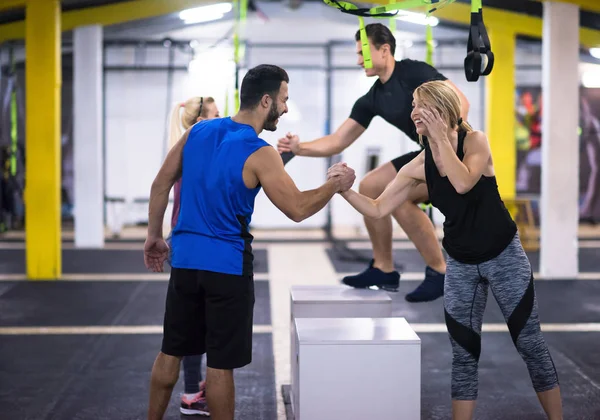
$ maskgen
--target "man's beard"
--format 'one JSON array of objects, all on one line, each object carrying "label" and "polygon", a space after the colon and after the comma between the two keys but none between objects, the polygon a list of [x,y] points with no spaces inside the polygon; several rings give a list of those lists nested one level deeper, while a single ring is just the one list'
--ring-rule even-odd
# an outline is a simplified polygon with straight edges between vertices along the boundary
[{"label": "man's beard", "polygon": [[276,104],[273,102],[268,114],[263,125],[265,130],[270,131],[276,131],[277,127],[276,122],[277,120],[280,116],[279,112],[278,112]]}]

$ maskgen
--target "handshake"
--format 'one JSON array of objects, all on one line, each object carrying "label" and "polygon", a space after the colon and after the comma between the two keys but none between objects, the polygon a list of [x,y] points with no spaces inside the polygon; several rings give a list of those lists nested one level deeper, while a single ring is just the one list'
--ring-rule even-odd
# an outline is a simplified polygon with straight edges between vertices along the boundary
[{"label": "handshake", "polygon": [[352,168],[348,167],[346,163],[337,163],[332,166],[328,169],[327,176],[327,181],[330,182],[331,181],[336,182],[337,192],[342,193],[349,190],[353,185],[356,178],[355,172]]},{"label": "handshake", "polygon": [[[348,167],[346,163],[337,163],[329,168],[327,175],[327,180],[328,182],[332,181],[336,183],[337,191],[341,193],[350,189],[355,181],[355,172],[352,168]],[[291,152],[297,155],[300,149],[300,141],[298,136],[287,132],[286,136],[278,140],[277,149],[279,153]]]}]

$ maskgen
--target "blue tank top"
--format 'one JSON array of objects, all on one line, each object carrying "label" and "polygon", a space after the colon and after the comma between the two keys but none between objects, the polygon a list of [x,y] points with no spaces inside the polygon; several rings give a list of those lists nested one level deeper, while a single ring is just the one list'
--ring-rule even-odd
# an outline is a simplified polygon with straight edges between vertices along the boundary
[{"label": "blue tank top", "polygon": [[249,232],[249,226],[254,208],[255,197],[260,190],[260,186],[250,189],[244,184],[242,173],[244,165],[248,157],[260,148],[271,145],[259,138],[251,126],[234,122],[229,118],[221,118],[199,122],[193,126],[183,149],[182,166],[182,179],[179,217],[172,233],[172,267],[203,270],[221,273],[246,276],[253,274],[252,236]]}]

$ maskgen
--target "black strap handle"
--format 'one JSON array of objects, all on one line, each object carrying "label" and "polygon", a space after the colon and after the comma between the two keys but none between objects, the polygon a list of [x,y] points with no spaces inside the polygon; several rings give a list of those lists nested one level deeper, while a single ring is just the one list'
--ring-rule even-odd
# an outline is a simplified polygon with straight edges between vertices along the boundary
[{"label": "black strap handle", "polygon": [[[394,12],[386,12],[384,8],[377,8],[372,9],[366,8],[349,8],[351,9],[346,8],[336,0],[331,0],[331,3],[335,4],[341,12],[357,16],[368,17],[392,17],[398,14],[398,11]],[[377,12],[373,12],[374,9],[377,10],[384,10]]]},{"label": "black strap handle", "polygon": [[295,156],[293,152],[282,152],[281,155],[283,162],[284,166]]},{"label": "black strap handle", "polygon": [[[486,76],[490,74],[493,68],[494,62],[494,55],[492,51],[490,41],[483,20],[482,10],[481,7],[477,13],[471,13],[471,22],[469,32],[469,37],[467,47],[467,56],[464,61],[465,74],[468,81],[476,82],[480,76]],[[485,68],[482,71],[482,55],[486,55],[487,61]]]}]

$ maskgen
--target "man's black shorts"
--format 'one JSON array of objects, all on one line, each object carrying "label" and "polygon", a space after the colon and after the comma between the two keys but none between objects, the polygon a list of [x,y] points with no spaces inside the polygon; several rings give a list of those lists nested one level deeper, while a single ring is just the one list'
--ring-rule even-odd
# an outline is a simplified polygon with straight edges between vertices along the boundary
[{"label": "man's black shorts", "polygon": [[253,311],[255,299],[253,277],[232,275],[199,270],[172,268],[167,292],[163,339],[161,351],[167,355],[178,356],[197,355],[207,353],[207,366],[216,369],[233,369],[243,367],[251,362],[252,352]]},{"label": "man's black shorts", "polygon": [[422,151],[419,150],[410,152],[396,158],[391,161],[395,168],[397,172],[399,172],[401,168],[418,156],[421,152]]},{"label": "man's black shorts", "polygon": [[[415,151],[409,152],[392,160],[391,162],[395,168],[397,172],[399,172],[401,168],[407,164],[415,158],[421,153],[421,150],[419,150]],[[430,201],[426,201],[422,204],[429,205]]]}]

